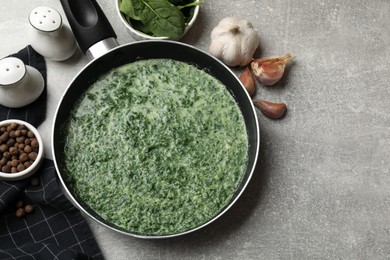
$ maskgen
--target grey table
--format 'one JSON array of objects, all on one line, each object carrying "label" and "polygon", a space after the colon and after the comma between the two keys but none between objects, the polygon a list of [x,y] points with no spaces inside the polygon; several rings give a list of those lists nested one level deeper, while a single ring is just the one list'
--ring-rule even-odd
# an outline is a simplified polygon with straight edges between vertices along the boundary
[{"label": "grey table", "polygon": [[[210,32],[219,20],[229,15],[250,20],[262,38],[257,56],[279,55],[290,51],[296,58],[290,66],[283,80],[274,87],[258,86],[256,98],[288,103],[288,114],[281,120],[270,120],[259,113],[259,122],[261,130],[261,149],[258,167],[248,188],[232,209],[215,223],[197,232],[179,238],[163,240],[142,240],[118,234],[91,221],[90,225],[103,252],[107,259],[390,259],[390,28],[390,4],[388,0],[357,1],[305,0],[255,0],[227,1],[205,0],[195,26],[182,41],[207,50],[210,43]],[[27,16],[33,8],[44,5],[52,7],[63,13],[59,1],[46,0],[28,1],[2,1],[0,8],[0,58],[27,46]],[[48,93],[49,103],[47,119],[39,129],[44,137],[47,158],[51,158],[51,127],[56,107],[62,94],[71,80],[89,61],[80,52],[65,62],[47,61],[48,71]],[[118,40],[121,44],[134,41],[125,30],[116,14],[114,0],[98,0],[118,34]]]}]

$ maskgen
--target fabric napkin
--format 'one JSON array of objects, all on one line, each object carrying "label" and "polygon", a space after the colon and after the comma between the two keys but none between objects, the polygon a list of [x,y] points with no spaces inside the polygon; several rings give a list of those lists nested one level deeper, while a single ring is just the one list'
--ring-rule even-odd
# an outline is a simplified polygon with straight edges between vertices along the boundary
[{"label": "fabric napkin", "polygon": [[[37,173],[28,179],[17,181],[0,181],[0,259],[103,259],[101,252],[86,221],[78,210],[66,199],[59,186],[53,161],[45,159]],[[46,112],[46,67],[44,58],[33,50],[31,46],[27,47],[16,54],[12,55],[21,59],[27,64],[36,68],[40,71],[45,79],[45,89],[42,95],[33,103],[22,108],[10,109],[0,105],[0,121],[11,118],[24,120],[36,126],[44,121]],[[21,218],[16,217],[16,204],[19,200],[33,206],[33,212],[27,214]],[[39,179],[39,186],[32,185],[31,178]]]}]

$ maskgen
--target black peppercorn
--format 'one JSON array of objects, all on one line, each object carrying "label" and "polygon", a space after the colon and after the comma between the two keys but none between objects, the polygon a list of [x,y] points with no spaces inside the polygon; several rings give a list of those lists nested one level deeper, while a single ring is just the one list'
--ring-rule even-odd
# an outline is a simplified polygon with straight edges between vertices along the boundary
[{"label": "black peppercorn", "polygon": [[11,167],[7,165],[5,165],[3,166],[1,171],[5,173],[10,173],[11,171]]},{"label": "black peppercorn", "polygon": [[31,141],[31,145],[33,148],[37,148],[39,145],[37,140],[36,139],[32,139]]},{"label": "black peppercorn", "polygon": [[19,161],[15,159],[16,160],[12,160],[11,162],[11,166],[13,167],[16,167],[20,162]]},{"label": "black peppercorn", "polygon": [[36,160],[37,156],[37,153],[35,152],[30,152],[32,153],[28,153],[30,154],[28,155],[30,160]]},{"label": "black peppercorn", "polygon": [[9,140],[8,138],[7,145],[9,147],[14,146],[15,142],[15,139],[11,138]]},{"label": "black peppercorn", "polygon": [[25,170],[26,168],[23,164],[19,164],[17,167],[17,169],[19,172]]},{"label": "black peppercorn", "polygon": [[26,212],[25,211],[23,208],[18,208],[20,209],[17,209],[16,213],[16,217],[21,218],[23,218],[24,217]]},{"label": "black peppercorn", "polygon": [[28,129],[25,125],[13,123],[6,126],[1,127],[0,136],[0,169],[2,172],[11,173],[19,172],[31,166],[36,159],[38,154],[39,148],[39,144],[33,132]]},{"label": "black peppercorn", "polygon": [[20,137],[21,135],[21,131],[20,130],[16,130],[14,133],[15,137]]},{"label": "black peppercorn", "polygon": [[8,145],[7,144],[4,144],[0,145],[0,152],[3,153],[7,151],[8,149]]},{"label": "black peppercorn", "polygon": [[23,153],[19,156],[19,160],[23,163],[29,160],[29,157],[27,153]]},{"label": "black peppercorn", "polygon": [[8,140],[9,136],[9,133],[8,132],[4,132],[0,137],[0,140],[4,143]]},{"label": "black peppercorn", "polygon": [[26,145],[24,148],[24,152],[29,153],[32,151],[32,147],[30,145]]},{"label": "black peppercorn", "polygon": [[30,213],[33,212],[33,208],[34,209],[32,205],[27,204],[24,209],[26,213]]},{"label": "black peppercorn", "polygon": [[6,165],[7,161],[8,161],[7,158],[3,157],[2,159],[1,157],[0,164],[1,166]]},{"label": "black peppercorn", "polygon": [[17,129],[18,125],[17,123],[11,123],[10,125],[10,129],[13,130]]},{"label": "black peppercorn", "polygon": [[17,155],[18,153],[18,149],[15,147],[10,147],[9,149],[9,153],[12,155]]}]

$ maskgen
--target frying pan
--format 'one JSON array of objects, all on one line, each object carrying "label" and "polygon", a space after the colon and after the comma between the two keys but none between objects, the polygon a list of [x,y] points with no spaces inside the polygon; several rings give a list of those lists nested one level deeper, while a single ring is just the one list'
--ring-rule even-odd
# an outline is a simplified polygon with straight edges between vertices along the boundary
[{"label": "frying pan", "polygon": [[[62,96],[55,115],[52,135],[53,157],[61,186],[71,202],[85,214],[99,223],[115,231],[131,236],[143,238],[162,238],[178,236],[192,232],[206,226],[220,217],[238,200],[251,178],[258,158],[260,135],[256,112],[250,97],[241,82],[230,69],[217,59],[205,52],[189,45],[183,43],[171,41],[142,41],[119,46],[116,42],[116,35],[104,14],[95,0],[60,0],[70,25],[82,51],[92,59],[75,77]],[[75,193],[65,180],[61,163],[64,150],[60,128],[64,121],[68,118],[73,107],[78,99],[88,87],[98,80],[100,76],[119,66],[131,63],[141,59],[159,59],[157,58],[171,59],[191,64],[205,71],[223,83],[234,98],[243,115],[249,142],[248,153],[248,165],[244,176],[239,186],[233,195],[231,201],[214,216],[205,223],[187,231],[168,235],[146,235],[134,233],[114,225],[101,217],[74,195]]]}]

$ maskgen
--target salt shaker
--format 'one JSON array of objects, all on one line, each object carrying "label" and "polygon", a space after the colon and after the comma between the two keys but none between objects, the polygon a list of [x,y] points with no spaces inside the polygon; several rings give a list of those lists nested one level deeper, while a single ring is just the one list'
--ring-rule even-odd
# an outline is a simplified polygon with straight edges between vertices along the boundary
[{"label": "salt shaker", "polygon": [[70,58],[74,53],[77,47],[76,41],[69,27],[63,24],[61,14],[51,7],[42,6],[34,9],[30,12],[29,18],[30,26],[28,32],[29,41],[31,45],[38,53],[47,58],[54,61],[61,61]]},{"label": "salt shaker", "polygon": [[41,94],[44,88],[44,80],[40,72],[36,69],[28,65],[25,65],[23,61],[14,57],[9,57],[0,60],[0,104],[7,107],[16,108],[25,106],[36,100]]}]

